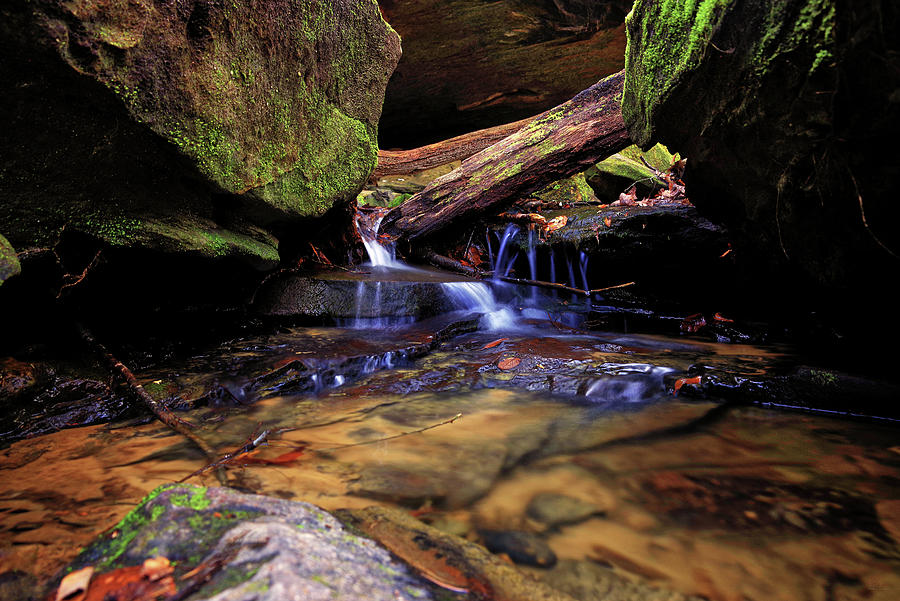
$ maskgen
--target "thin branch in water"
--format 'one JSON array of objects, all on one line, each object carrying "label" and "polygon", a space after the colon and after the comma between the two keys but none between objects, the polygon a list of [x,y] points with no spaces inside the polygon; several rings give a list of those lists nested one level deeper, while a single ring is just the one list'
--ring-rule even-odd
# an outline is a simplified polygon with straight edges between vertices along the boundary
[{"label": "thin branch in water", "polygon": [[637,282],[632,282],[601,288],[588,290],[580,289],[557,283],[535,280],[522,279],[505,276],[500,276],[499,279],[506,282],[524,285],[563,290],[579,295],[588,297],[595,293],[632,286]]},{"label": "thin branch in water", "polygon": [[[94,257],[79,275],[71,274],[65,274],[63,277],[64,281],[55,298],[59,299],[66,288],[73,287],[82,282],[87,276],[91,269],[93,269],[99,260],[102,252],[102,249],[97,251]],[[62,264],[58,255],[54,252],[60,265]]]},{"label": "thin branch in water", "polygon": [[453,417],[438,423],[432,424],[425,427],[391,436],[376,439],[357,443],[352,443],[324,449],[315,450],[316,453],[322,454],[353,447],[361,446],[394,440],[403,437],[424,432],[445,425],[453,423],[462,417],[463,413],[457,413]]},{"label": "thin branch in water", "polygon": [[[211,461],[216,460],[217,455],[214,449],[204,440],[191,430],[192,426],[187,422],[177,417],[164,405],[148,394],[129,369],[107,350],[83,324],[75,324],[80,336],[87,344],[103,357],[109,371],[115,376],[122,380],[128,388],[145,406],[152,413],[163,423],[176,432],[184,436],[197,445]],[[222,484],[226,485],[224,473],[217,471],[217,476]]]},{"label": "thin branch in water", "polygon": [[209,470],[222,468],[227,464],[233,461],[240,456],[250,453],[258,448],[267,444],[267,438],[270,433],[269,429],[262,429],[259,423],[254,431],[241,447],[232,452],[228,453],[177,481],[179,484],[193,477]]}]

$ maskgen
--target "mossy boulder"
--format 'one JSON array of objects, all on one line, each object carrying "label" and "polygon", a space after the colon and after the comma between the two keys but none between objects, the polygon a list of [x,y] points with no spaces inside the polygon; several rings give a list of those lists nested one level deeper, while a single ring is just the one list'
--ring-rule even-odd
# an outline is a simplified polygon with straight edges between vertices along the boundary
[{"label": "mossy boulder", "polygon": [[656,172],[667,172],[674,157],[663,144],[657,144],[645,152],[635,145],[630,146],[600,162],[586,171],[584,175],[597,196],[607,202],[615,201],[619,194],[636,184],[645,193],[666,185]]},{"label": "mossy boulder", "polygon": [[0,234],[0,286],[6,280],[20,273],[21,267],[15,250],[2,234]]},{"label": "mossy boulder", "polygon": [[893,301],[888,289],[898,272],[900,248],[896,225],[900,212],[894,198],[900,129],[900,44],[894,33],[900,25],[900,8],[894,1],[866,0],[852,3],[829,0],[702,0],[688,5],[676,1],[637,2],[627,21],[628,39],[623,114],[633,140],[644,148],[661,141],[689,158],[686,180],[691,201],[707,216],[726,224],[734,237],[735,259],[756,265],[769,293],[777,283],[780,298],[821,302],[850,318],[849,307],[892,309]]},{"label": "mossy boulder", "polygon": [[89,566],[94,567],[94,577],[121,568],[140,565],[148,559],[163,556],[173,564],[176,586],[181,592],[193,590],[189,598],[281,600],[286,599],[332,600],[416,600],[433,598],[430,585],[372,540],[350,532],[337,519],[311,504],[240,493],[224,488],[209,488],[186,485],[167,485],[157,489],[149,495],[115,527],[83,550],[66,571]]},{"label": "mossy boulder", "polygon": [[0,225],[18,248],[56,245],[62,235],[81,233],[113,246],[139,247],[211,257],[239,256],[269,267],[278,260],[278,237],[298,218],[315,217],[354,198],[377,162],[376,130],[387,79],[399,57],[399,36],[382,20],[375,0],[300,3],[283,0],[262,0],[250,3],[191,0],[184,2],[53,0],[37,2],[14,0],[0,8],[0,45],[4,141],[0,146]]}]

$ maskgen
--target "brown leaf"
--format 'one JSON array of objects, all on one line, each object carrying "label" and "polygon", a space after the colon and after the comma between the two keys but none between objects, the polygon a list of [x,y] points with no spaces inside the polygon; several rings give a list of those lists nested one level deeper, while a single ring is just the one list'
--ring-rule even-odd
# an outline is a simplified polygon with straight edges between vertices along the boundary
[{"label": "brown leaf", "polygon": [[604,224],[607,226],[605,227],[610,227],[612,226],[612,222],[611,217],[608,216],[604,218]]},{"label": "brown leaf", "polygon": [[517,357],[508,357],[501,360],[498,364],[498,368],[502,370],[509,370],[514,368],[519,365],[521,360]]},{"label": "brown leaf", "polygon": [[719,313],[718,312],[713,315],[713,319],[717,321],[722,322],[733,323],[734,321],[733,319],[727,318],[723,316]]},{"label": "brown leaf", "polygon": [[493,348],[497,346],[503,342],[508,340],[508,338],[502,338],[486,344],[480,349],[483,350]]}]

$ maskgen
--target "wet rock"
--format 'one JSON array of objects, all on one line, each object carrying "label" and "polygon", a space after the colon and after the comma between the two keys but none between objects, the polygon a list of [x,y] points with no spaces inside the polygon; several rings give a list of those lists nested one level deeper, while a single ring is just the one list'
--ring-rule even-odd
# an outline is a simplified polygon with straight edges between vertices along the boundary
[{"label": "wet rock", "polygon": [[311,276],[296,274],[289,274],[269,280],[257,294],[253,309],[259,314],[267,316],[300,316],[323,319],[389,318],[405,318],[413,320],[444,313],[454,308],[441,286],[441,281],[453,281],[453,276],[439,276],[433,272],[425,272],[417,279],[402,272],[394,273],[374,271],[370,274],[330,273]]},{"label": "wet rock", "polygon": [[745,371],[738,365],[695,364],[688,369],[687,376],[700,379],[684,392],[694,396],[726,399],[730,401],[788,408],[804,409],[849,415],[897,418],[900,414],[900,406],[896,401],[900,396],[900,386],[890,381],[876,379],[832,369],[807,366],[775,366],[770,370],[762,372],[751,367]]},{"label": "wet rock", "polygon": [[403,38],[403,55],[388,86],[380,129],[381,148],[413,147],[478,129],[530,117],[564,101],[622,67],[624,17],[631,7],[628,1],[594,2],[579,0],[556,0],[552,3],[535,0],[505,0],[487,3],[476,0],[382,0],[380,4],[387,19]]},{"label": "wet rock", "polygon": [[5,175],[0,181],[0,229],[20,248],[53,246],[64,228],[67,237],[81,233],[115,247],[137,247],[216,258],[241,257],[260,267],[272,267],[278,260],[278,242],[268,228],[275,222],[319,215],[354,198],[377,162],[376,129],[387,79],[400,55],[399,37],[383,20],[375,2],[347,0],[322,4],[267,0],[253,5],[192,0],[177,3],[121,2],[109,10],[87,1],[66,2],[51,0],[36,5],[18,2],[3,5],[0,32],[5,58],[0,71],[4,87],[0,107],[7,118],[0,153]]},{"label": "wet rock", "polygon": [[[741,265],[754,264],[753,274],[767,285],[754,292],[763,303],[775,289],[785,308],[817,306],[849,336],[883,343],[884,327],[896,332],[897,320],[882,318],[895,310],[886,273],[896,273],[898,204],[894,200],[893,166],[900,162],[896,140],[900,137],[898,41],[891,33],[900,26],[900,13],[890,1],[867,0],[846,11],[832,3],[807,0],[713,2],[686,12],[673,3],[638,3],[628,21],[627,73],[622,108],[632,139],[643,147],[659,141],[689,157],[685,180],[691,200],[708,218],[727,224]],[[884,56],[886,63],[870,60],[873,55]],[[859,323],[865,317],[874,321],[870,326]]]},{"label": "wet rock", "polygon": [[0,234],[0,286],[5,281],[21,272],[21,267],[15,250],[2,234]]},{"label": "wet rock", "polygon": [[590,202],[596,200],[591,186],[589,186],[584,174],[577,174],[577,175],[558,181],[543,189],[535,193],[534,196],[544,202],[554,206],[562,207],[580,203]]},{"label": "wet rock", "polygon": [[36,384],[40,376],[40,370],[32,363],[25,363],[11,358],[0,359],[0,402],[6,402],[12,399],[31,388]]},{"label": "wet rock", "polygon": [[632,578],[627,578],[618,574],[610,567],[604,566],[592,561],[581,561],[566,559],[558,562],[553,569],[537,571],[536,575],[544,582],[582,601],[592,601],[600,599],[608,601],[700,601],[701,597],[687,596],[671,590],[655,587]]},{"label": "wet rock", "polygon": [[32,384],[14,398],[6,400],[0,421],[0,441],[7,442],[57,431],[69,427],[75,427],[108,422],[141,414],[132,402],[111,390],[107,384],[96,380],[60,377],[42,378],[37,385]]},{"label": "wet rock", "polygon": [[518,601],[524,599],[532,601],[572,601],[572,597],[540,582],[478,545],[429,526],[401,511],[376,507],[372,507],[362,510],[338,511],[338,516],[384,545],[393,553],[425,574],[430,574],[430,579],[451,589],[501,601]]},{"label": "wet rock", "polygon": [[[128,566],[141,565],[144,560],[157,556],[167,557],[175,566],[175,579],[180,588],[195,587],[192,598],[210,598],[234,600],[263,599],[275,601],[290,598],[317,600],[398,599],[432,599],[431,588],[377,544],[347,531],[336,519],[311,504],[237,493],[228,489],[170,485],[158,489],[146,498],[111,531],[83,550],[70,567],[74,569],[92,565],[98,574]],[[199,567],[199,572],[184,579],[184,574]]]},{"label": "wet rock", "polygon": [[539,567],[552,567],[557,561],[556,555],[545,541],[535,534],[517,531],[480,530],[479,532],[486,548],[495,554],[504,554],[517,564]]},{"label": "wet rock", "polygon": [[670,166],[673,156],[665,146],[659,144],[643,152],[638,146],[631,146],[611,156],[585,172],[587,182],[596,194],[603,202],[608,203],[618,200],[620,194],[626,191],[633,185],[637,185],[641,196],[665,185],[656,172],[666,172]]},{"label": "wet rock", "polygon": [[601,512],[600,508],[594,504],[562,494],[549,492],[535,495],[528,504],[526,508],[526,515],[530,518],[552,528],[564,525],[577,523]]}]

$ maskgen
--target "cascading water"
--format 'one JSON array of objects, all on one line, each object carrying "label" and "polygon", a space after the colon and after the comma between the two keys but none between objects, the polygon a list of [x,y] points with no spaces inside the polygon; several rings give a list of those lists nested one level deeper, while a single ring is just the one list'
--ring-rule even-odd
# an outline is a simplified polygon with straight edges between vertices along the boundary
[{"label": "cascading water", "polygon": [[[499,305],[490,287],[485,282],[441,282],[440,286],[450,301],[460,310],[481,313],[483,316],[480,323],[483,328],[490,330],[510,328],[515,325],[515,315],[510,308]],[[370,224],[363,222],[361,214],[357,221],[357,226],[369,257],[369,264],[377,270],[402,270],[408,272],[422,271],[397,260],[394,247],[381,244],[374,236],[380,224],[382,216],[377,216]],[[401,323],[408,323],[408,319],[398,322],[395,318],[378,317],[374,318],[363,318],[361,312],[367,286],[375,286],[373,305],[374,313],[379,314],[382,282],[376,280],[371,282],[363,281],[358,284],[356,299],[357,305],[356,318],[351,326],[355,328],[380,328]],[[512,268],[512,260],[508,268]]]}]

